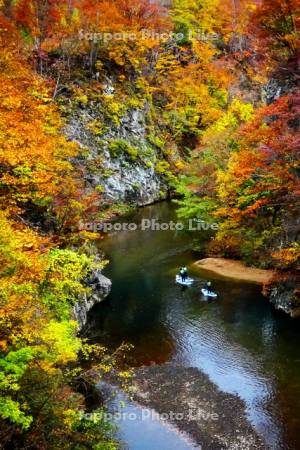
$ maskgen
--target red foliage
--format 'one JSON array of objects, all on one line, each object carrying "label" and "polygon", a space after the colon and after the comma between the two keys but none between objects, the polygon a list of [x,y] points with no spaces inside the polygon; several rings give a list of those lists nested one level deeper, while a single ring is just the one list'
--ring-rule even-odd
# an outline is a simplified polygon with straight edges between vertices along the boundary
[{"label": "red foliage", "polygon": [[156,1],[146,0],[131,0],[130,2],[127,0],[115,0],[115,3],[125,20],[128,25],[136,27],[138,29],[150,29],[163,31],[171,25],[167,17],[167,13],[166,9],[162,7],[160,3]]}]

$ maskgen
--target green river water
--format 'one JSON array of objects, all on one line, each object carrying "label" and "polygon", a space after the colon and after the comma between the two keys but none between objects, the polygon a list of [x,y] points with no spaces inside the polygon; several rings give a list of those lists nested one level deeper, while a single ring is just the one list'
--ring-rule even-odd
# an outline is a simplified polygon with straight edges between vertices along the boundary
[{"label": "green river water", "polygon": [[[113,232],[99,245],[111,262],[104,273],[113,280],[112,291],[109,298],[93,310],[92,317],[94,339],[113,348],[126,341],[135,345],[130,357],[130,363],[133,367],[171,362],[187,367],[198,367],[223,391],[239,395],[245,402],[249,420],[266,441],[266,448],[300,450],[300,336],[299,323],[275,311],[261,294],[259,287],[249,284],[233,282],[215,277],[212,284],[219,295],[216,301],[207,302],[200,295],[201,284],[209,276],[203,272],[193,272],[191,265],[200,255],[193,250],[196,241],[200,249],[207,236],[205,231],[190,234],[174,231],[137,231]],[[135,424],[127,422],[120,425],[120,435],[130,450],[163,449],[161,450],[194,448],[169,431],[164,431],[159,424],[141,423]],[[122,221],[139,223],[146,218],[166,222],[176,219],[176,210],[172,204],[165,202],[141,209]],[[177,270],[181,265],[187,265],[196,281],[192,288],[182,290],[174,281]],[[137,407],[127,404],[128,409]]]}]

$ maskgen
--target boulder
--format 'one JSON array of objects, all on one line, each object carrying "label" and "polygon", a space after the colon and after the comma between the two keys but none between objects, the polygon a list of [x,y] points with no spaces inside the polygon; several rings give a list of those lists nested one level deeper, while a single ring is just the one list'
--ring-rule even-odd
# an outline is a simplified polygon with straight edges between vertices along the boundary
[{"label": "boulder", "polygon": [[106,277],[102,274],[100,270],[94,271],[91,279],[87,283],[91,290],[90,294],[85,294],[82,299],[75,304],[73,309],[73,313],[74,317],[77,321],[79,326],[79,331],[83,330],[87,323],[89,311],[97,304],[103,301],[109,294],[111,290],[111,280]]}]

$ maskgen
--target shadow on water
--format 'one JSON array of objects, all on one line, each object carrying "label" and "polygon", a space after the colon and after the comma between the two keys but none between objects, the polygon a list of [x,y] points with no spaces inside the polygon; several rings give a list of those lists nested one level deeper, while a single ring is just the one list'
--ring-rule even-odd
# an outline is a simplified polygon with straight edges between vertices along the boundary
[{"label": "shadow on water", "polygon": [[[212,283],[219,295],[218,300],[207,302],[201,297],[200,289],[207,275],[203,272],[192,273],[196,281],[192,288],[184,290],[173,282],[179,266],[191,264],[198,257],[193,251],[193,240],[197,240],[199,247],[207,237],[204,232],[196,232],[192,236],[184,232],[164,231],[138,231],[125,231],[109,235],[101,244],[101,248],[109,256],[110,262],[105,274],[113,280],[112,292],[108,300],[94,309],[92,315],[94,339],[113,348],[125,341],[134,344],[130,362],[134,367],[171,361],[187,367],[196,367],[202,370],[224,391],[238,394],[246,403],[249,418],[272,449],[300,449],[300,355],[298,323],[273,311],[266,299],[261,296],[259,287],[250,284],[233,282],[215,278]],[[123,221],[140,223],[143,218],[156,218],[164,223],[177,218],[174,206],[166,202],[142,209]]]},{"label": "shadow on water", "polygon": [[159,449],[168,450],[191,450],[199,448],[189,437],[182,433],[179,433],[176,428],[162,421],[160,417],[155,411],[148,408],[142,407],[133,401],[129,401],[126,395],[114,386],[101,382],[98,387],[104,394],[107,399],[106,405],[110,414],[114,418],[114,422],[117,427],[117,437],[122,449],[147,450]]}]

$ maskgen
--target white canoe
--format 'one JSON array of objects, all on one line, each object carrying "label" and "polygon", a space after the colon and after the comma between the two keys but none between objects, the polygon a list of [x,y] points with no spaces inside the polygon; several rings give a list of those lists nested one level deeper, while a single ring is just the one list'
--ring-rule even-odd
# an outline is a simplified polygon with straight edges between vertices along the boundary
[{"label": "white canoe", "polygon": [[194,280],[191,278],[187,278],[184,282],[182,279],[180,275],[176,275],[176,283],[177,283],[184,286],[189,286],[193,284]]},{"label": "white canoe", "polygon": [[201,289],[202,294],[207,297],[214,298],[218,297],[217,296],[217,294],[213,292],[209,292],[209,291],[203,288],[204,289]]}]

